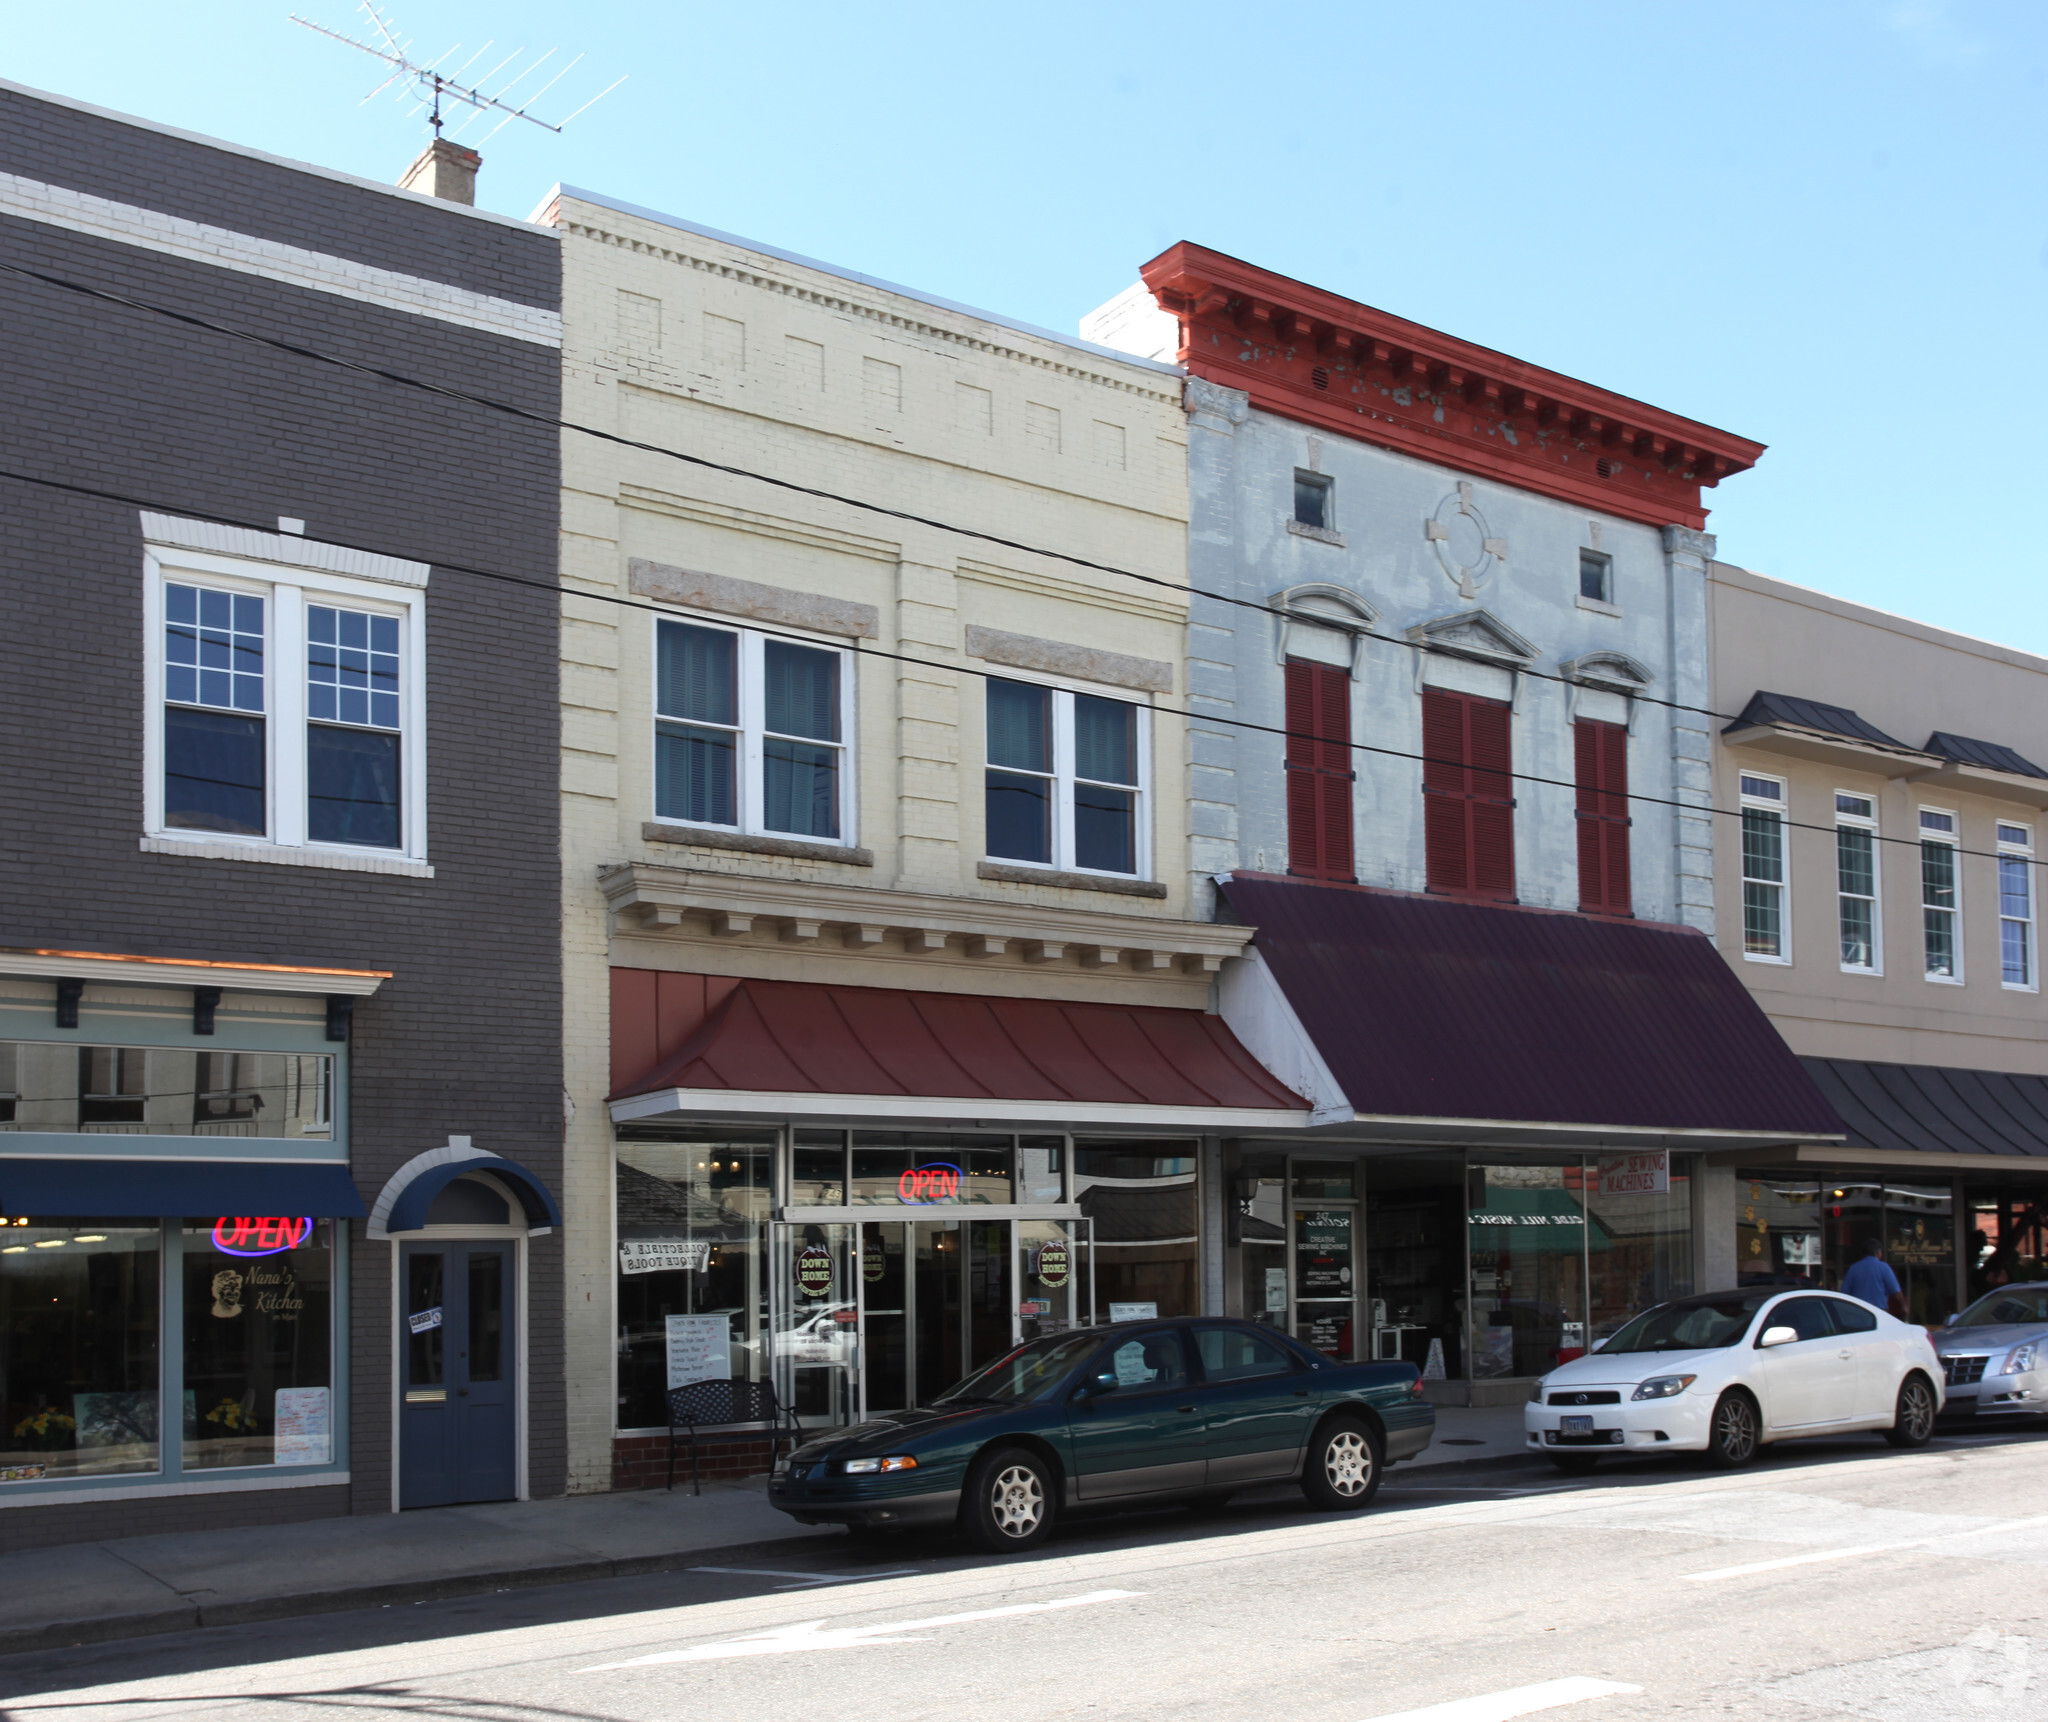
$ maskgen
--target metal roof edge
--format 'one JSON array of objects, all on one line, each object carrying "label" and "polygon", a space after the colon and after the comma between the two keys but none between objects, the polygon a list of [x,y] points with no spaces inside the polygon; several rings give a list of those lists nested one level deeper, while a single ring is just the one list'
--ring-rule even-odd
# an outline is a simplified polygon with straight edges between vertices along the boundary
[{"label": "metal roof edge", "polygon": [[0,77],[0,89],[94,117],[357,188],[367,190],[469,218],[518,229],[539,237],[560,238],[553,230],[532,221],[450,201],[383,182],[283,156],[101,106]]},{"label": "metal roof edge", "polygon": [[1188,374],[1177,364],[1143,358],[1000,314],[847,268],[572,185],[559,183],[539,207],[565,196],[722,243],[738,246],[768,257],[1063,346],[1175,379]]}]

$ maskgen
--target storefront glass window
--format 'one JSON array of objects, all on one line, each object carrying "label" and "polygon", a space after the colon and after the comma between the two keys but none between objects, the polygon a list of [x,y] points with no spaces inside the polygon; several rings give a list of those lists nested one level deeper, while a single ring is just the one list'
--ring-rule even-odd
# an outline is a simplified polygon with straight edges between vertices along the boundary
[{"label": "storefront glass window", "polygon": [[1463,1377],[1465,1340],[1465,1167],[1459,1155],[1390,1157],[1372,1163],[1368,1170],[1365,1208],[1367,1285],[1373,1358],[1407,1361],[1455,1380]]},{"label": "storefront glass window", "polygon": [[825,1207],[845,1205],[846,1197],[846,1139],[844,1131],[799,1130],[794,1134],[789,1202],[791,1206]]},{"label": "storefront glass window", "polygon": [[1017,1140],[1017,1201],[1029,1205],[1049,1205],[1065,1202],[1064,1167],[1065,1139],[1060,1136],[1024,1136]]},{"label": "storefront glass window", "polygon": [[1196,1144],[1190,1140],[1075,1140],[1074,1199],[1093,1222],[1095,1321],[1187,1316],[1199,1313],[1198,1289]]},{"label": "storefront glass window", "polygon": [[1011,1171],[1012,1147],[1011,1138],[934,1132],[854,1132],[852,1143],[852,1202],[856,1205],[896,1206],[963,1203],[1010,1204],[1016,1201]]},{"label": "storefront glass window", "polygon": [[721,1369],[728,1378],[762,1379],[769,1373],[764,1252],[775,1132],[663,1131],[621,1139],[617,1144],[618,1334],[618,1427],[665,1427],[668,1377],[679,1368],[697,1380]]},{"label": "storefront glass window", "polygon": [[332,1139],[331,1090],[333,1059],[324,1055],[102,1046],[0,1041],[0,1128],[24,1132],[278,1138],[306,1141]]},{"label": "storefront glass window", "polygon": [[1953,1186],[1945,1182],[1917,1186],[1887,1182],[1884,1187],[1884,1253],[1901,1285],[1906,1308],[1904,1319],[1925,1327],[1941,1326],[1956,1309],[1956,1288]]},{"label": "storefront glass window", "polygon": [[1583,1353],[1587,1345],[1584,1273],[1588,1241],[1581,1162],[1568,1165],[1471,1165],[1466,1173],[1471,1284],[1471,1378],[1536,1376]]},{"label": "storefront glass window", "polygon": [[1766,1172],[1738,1173],[1736,1181],[1737,1281],[1742,1286],[1821,1284],[1824,1256],[1819,1186],[1815,1181]]},{"label": "storefront glass window", "polygon": [[183,1466],[188,1471],[234,1466],[327,1464],[333,1461],[331,1350],[333,1323],[331,1225],[326,1220],[197,1220],[186,1222],[183,1250],[184,1333]]},{"label": "storefront glass window", "polygon": [[1289,1295],[1287,1213],[1287,1185],[1277,1169],[1271,1175],[1259,1176],[1252,1199],[1241,1206],[1237,1221],[1242,1281],[1242,1310],[1246,1319],[1283,1328],[1288,1326],[1290,1302]]},{"label": "storefront glass window", "polygon": [[[1691,1215],[1692,1191],[1691,1162],[1677,1157],[1626,1156],[1610,1161],[1588,1158],[1585,1175],[1591,1334],[1596,1346],[1641,1310],[1694,1291]],[[1662,1170],[1644,1170],[1645,1161]]]},{"label": "storefront glass window", "polygon": [[1851,1174],[1819,1182],[1764,1171],[1738,1172],[1736,1186],[1736,1245],[1739,1281],[1745,1285],[1818,1285],[1837,1290],[1846,1271],[1876,1242],[1900,1282],[1907,1318],[1919,1325],[1940,1326],[1957,1307],[1953,1186],[1946,1182],[1908,1184]]},{"label": "storefront glass window", "polygon": [[159,1369],[159,1226],[125,1221],[43,1219],[5,1224],[0,1240],[0,1482],[154,1472],[160,1468]]},{"label": "storefront glass window", "polygon": [[1973,1301],[1999,1286],[2048,1280],[2048,1191],[2031,1181],[2024,1184],[1989,1186],[1972,1181],[1969,1192],[1973,1231],[1967,1242],[1968,1296]]}]

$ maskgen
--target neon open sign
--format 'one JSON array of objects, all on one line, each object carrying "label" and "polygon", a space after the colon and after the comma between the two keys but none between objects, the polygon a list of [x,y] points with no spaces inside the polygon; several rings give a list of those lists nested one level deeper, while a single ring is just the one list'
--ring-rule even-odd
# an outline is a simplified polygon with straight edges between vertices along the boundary
[{"label": "neon open sign", "polygon": [[904,1172],[899,1179],[899,1199],[907,1205],[926,1205],[959,1200],[964,1173],[959,1166],[948,1163],[933,1163]]},{"label": "neon open sign", "polygon": [[302,1245],[310,1235],[314,1222],[311,1218],[265,1217],[222,1217],[217,1220],[212,1233],[214,1247],[223,1253],[246,1257],[265,1256],[290,1251]]}]

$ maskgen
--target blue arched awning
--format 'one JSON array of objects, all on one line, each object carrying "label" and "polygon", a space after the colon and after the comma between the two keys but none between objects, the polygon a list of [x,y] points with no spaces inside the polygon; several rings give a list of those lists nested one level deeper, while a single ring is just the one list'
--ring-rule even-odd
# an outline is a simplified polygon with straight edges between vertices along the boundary
[{"label": "blue arched awning", "polygon": [[384,1187],[371,1213],[370,1236],[386,1235],[421,1230],[436,1199],[447,1186],[468,1174],[489,1174],[517,1198],[530,1232],[562,1226],[563,1216],[555,1198],[540,1175],[510,1159],[451,1143],[449,1148],[425,1153],[403,1167]]}]

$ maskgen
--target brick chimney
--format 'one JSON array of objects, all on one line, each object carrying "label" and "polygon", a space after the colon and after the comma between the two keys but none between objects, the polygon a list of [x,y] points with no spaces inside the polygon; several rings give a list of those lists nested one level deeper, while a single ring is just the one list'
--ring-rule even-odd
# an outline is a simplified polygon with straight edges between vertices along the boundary
[{"label": "brick chimney", "polygon": [[482,159],[477,152],[437,136],[432,143],[411,165],[398,183],[400,188],[418,191],[455,203],[474,206],[475,180]]}]

